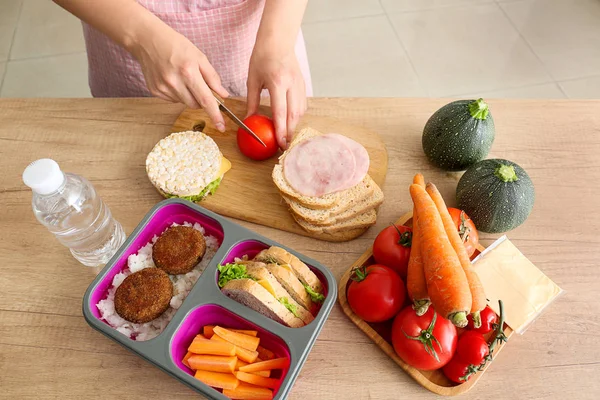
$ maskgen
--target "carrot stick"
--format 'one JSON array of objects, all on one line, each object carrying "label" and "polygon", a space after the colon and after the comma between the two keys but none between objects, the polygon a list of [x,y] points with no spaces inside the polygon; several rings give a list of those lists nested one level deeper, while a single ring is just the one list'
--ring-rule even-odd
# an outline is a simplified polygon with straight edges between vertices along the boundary
[{"label": "carrot stick", "polygon": [[195,353],[188,351],[184,357],[182,361],[183,364],[187,367],[191,369],[190,364],[189,366],[188,359]]},{"label": "carrot stick", "polygon": [[203,334],[207,339],[211,339],[214,334],[214,325],[207,325],[203,327]]},{"label": "carrot stick", "polygon": [[239,384],[239,380],[231,373],[222,373],[209,371],[197,370],[195,374],[195,378],[212,387],[216,388],[227,389],[232,390],[237,388]]},{"label": "carrot stick", "polygon": [[289,367],[289,360],[283,356],[282,358],[278,358],[255,363],[240,367],[239,371],[248,372],[252,372],[268,370],[279,369],[283,369]]},{"label": "carrot stick", "polygon": [[[418,221],[418,215],[415,207],[413,207],[413,217],[412,238],[411,249],[407,271],[407,289],[409,296],[413,301],[413,308],[418,316],[420,316],[426,313],[431,303],[427,289],[427,283],[423,268],[423,261],[421,255],[421,246],[420,231]],[[413,179],[413,183],[425,188],[425,186],[423,174],[417,173]]]},{"label": "carrot stick", "polygon": [[[234,346],[235,348],[235,355],[240,359],[246,362],[251,363],[255,362],[258,357],[258,352],[249,350],[243,348],[238,346]],[[211,341],[229,343],[224,339],[217,334],[212,336]]]},{"label": "carrot stick", "polygon": [[237,357],[233,356],[225,356],[203,355],[192,355],[188,360],[191,369],[196,370],[201,370],[217,372],[230,373],[234,372],[237,361]]},{"label": "carrot stick", "polygon": [[228,342],[222,342],[209,340],[199,335],[193,340],[191,345],[189,346],[188,351],[195,354],[215,355],[226,356],[236,356],[236,346]]},{"label": "carrot stick", "polygon": [[240,382],[237,388],[233,390],[225,389],[223,390],[223,394],[231,399],[236,400],[272,400],[273,394],[271,390],[263,387],[259,387],[242,382]]},{"label": "carrot stick", "polygon": [[434,202],[424,188],[413,183],[410,187],[410,193],[417,211],[421,243],[421,254],[423,258],[424,268],[428,291],[433,305],[438,313],[449,320],[458,327],[463,327],[467,325],[467,314],[471,309],[472,299],[467,279],[458,257],[449,240],[439,213]]},{"label": "carrot stick", "polygon": [[[271,372],[270,370],[267,370],[263,371],[259,371],[253,372],[253,374],[265,377],[270,377]],[[236,365],[235,370],[238,371],[240,367],[247,365],[248,365],[248,363],[238,358],[237,364]],[[260,359],[257,359],[257,363],[258,361]]]},{"label": "carrot stick", "polygon": [[259,345],[256,350],[259,354],[259,357],[264,360],[269,360],[275,358],[275,354],[271,351]]},{"label": "carrot stick", "polygon": [[472,297],[472,305],[470,310],[472,315],[475,327],[478,328],[481,326],[480,312],[486,307],[487,301],[483,286],[476,272],[473,268],[470,259],[463,242],[449,213],[442,196],[434,184],[428,182],[426,189],[434,202],[439,212],[449,239],[459,259],[464,271],[469,284],[470,290]]},{"label": "carrot stick", "polygon": [[239,347],[255,352],[260,342],[259,338],[251,336],[241,333],[230,330],[216,325],[213,329],[214,333],[218,335],[227,341]]},{"label": "carrot stick", "polygon": [[275,389],[279,384],[279,379],[272,378],[268,378],[249,373],[241,371],[237,371],[235,374],[238,380],[258,386],[270,388]]},{"label": "carrot stick", "polygon": [[[214,333],[214,325],[207,325],[203,327],[203,335],[208,339],[212,338],[212,337]],[[231,329],[230,329],[229,330],[247,335],[255,337],[259,336],[258,335],[258,331],[254,330]]]}]

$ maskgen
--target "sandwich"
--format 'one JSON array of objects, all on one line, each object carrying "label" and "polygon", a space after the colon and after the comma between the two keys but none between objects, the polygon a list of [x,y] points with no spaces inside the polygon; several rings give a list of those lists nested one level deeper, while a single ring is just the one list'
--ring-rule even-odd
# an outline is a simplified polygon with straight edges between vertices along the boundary
[{"label": "sandwich", "polygon": [[149,179],[156,189],[166,198],[178,197],[194,202],[200,201],[210,194],[214,194],[222,181],[224,175],[231,167],[231,163],[223,156],[214,140],[202,132],[186,131],[171,134],[159,141],[148,155],[146,161],[146,169]]},{"label": "sandwich", "polygon": [[[270,271],[265,263],[254,261],[244,261],[238,260],[238,262],[218,266],[219,274],[218,284],[222,292],[229,297],[269,318],[286,326],[295,328],[304,326],[315,320],[310,310],[298,303],[274,275]],[[288,285],[294,285],[293,279],[301,286],[297,278],[293,275],[288,277]]]},{"label": "sandwich", "polygon": [[[313,309],[312,303],[321,304],[324,299],[323,293],[324,289],[320,279],[316,275],[309,267],[294,255],[277,246],[273,246],[262,251],[256,255],[255,260],[267,263],[270,271],[284,285],[290,294],[298,303],[302,304],[308,309]],[[296,280],[290,279],[289,276],[294,276]],[[293,282],[289,285],[285,282]],[[303,290],[299,289],[301,284]],[[300,284],[296,284],[297,280]],[[308,302],[307,295],[310,300]],[[286,269],[288,273],[284,272]]]}]

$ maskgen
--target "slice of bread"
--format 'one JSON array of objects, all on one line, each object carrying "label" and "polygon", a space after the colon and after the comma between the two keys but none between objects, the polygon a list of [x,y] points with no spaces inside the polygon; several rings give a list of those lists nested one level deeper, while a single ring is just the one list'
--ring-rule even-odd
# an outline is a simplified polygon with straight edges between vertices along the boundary
[{"label": "slice of bread", "polygon": [[375,208],[342,222],[324,226],[311,224],[293,214],[291,215],[302,228],[311,233],[327,233],[331,234],[348,230],[362,228],[366,228],[375,224],[377,215]]},{"label": "slice of bread", "polygon": [[266,265],[267,270],[271,273],[295,301],[302,306],[305,310],[312,311],[314,306],[310,296],[300,281],[291,270],[278,264],[273,263]]},{"label": "slice of bread", "polygon": [[310,236],[316,239],[331,242],[344,242],[352,240],[359,237],[366,232],[369,228],[358,228],[354,229],[346,230],[330,233],[325,232],[311,233]]},{"label": "slice of bread", "polygon": [[[282,283],[287,283],[286,280],[281,280],[273,275],[267,267],[267,265],[261,262],[248,262],[246,265],[246,270],[247,274],[268,290],[280,303],[287,302],[295,310],[290,310],[294,315],[302,320],[306,324],[311,323],[314,319],[313,315],[305,308],[296,302],[293,296]],[[291,272],[287,279],[297,282],[304,292],[304,289],[300,282]]]},{"label": "slice of bread", "polygon": [[282,304],[262,286],[254,280],[248,279],[234,279],[225,284],[221,290],[225,295],[267,317],[286,326],[296,328],[306,325],[301,319],[296,317]]},{"label": "slice of bread", "polygon": [[323,287],[321,282],[314,272],[310,268],[294,255],[279,247],[275,246],[271,246],[271,247],[260,252],[255,258],[255,260],[267,263],[274,263],[285,266],[285,265],[289,265],[294,273],[301,282],[301,283],[309,286],[313,290],[318,293],[323,293]]},{"label": "slice of bread", "polygon": [[310,224],[323,226],[332,225],[350,220],[358,215],[378,207],[382,204],[384,199],[383,192],[375,185],[373,192],[365,197],[351,201],[351,207],[340,213],[335,213],[336,206],[329,210],[314,210],[305,207],[295,201],[284,196],[284,199],[295,216]]}]

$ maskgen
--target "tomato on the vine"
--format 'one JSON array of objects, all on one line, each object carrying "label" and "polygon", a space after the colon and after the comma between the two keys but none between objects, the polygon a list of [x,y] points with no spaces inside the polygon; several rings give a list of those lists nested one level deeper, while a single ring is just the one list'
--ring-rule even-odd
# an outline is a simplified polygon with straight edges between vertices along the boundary
[{"label": "tomato on the vine", "polygon": [[457,332],[455,326],[449,321],[434,311],[431,306],[425,314],[418,316],[411,306],[407,306],[396,317],[392,326],[392,342],[395,352],[408,364],[416,368],[424,370],[434,370],[442,367],[449,362],[455,352],[457,344]]},{"label": "tomato on the vine", "polygon": [[464,211],[454,208],[448,208],[448,210],[463,242],[470,258],[475,253],[479,240],[478,232],[473,222]]},{"label": "tomato on the vine", "polygon": [[455,358],[457,356],[460,360],[472,365],[479,366],[489,354],[489,347],[487,342],[481,333],[474,331],[466,331],[458,337],[458,341]]},{"label": "tomato on the vine", "polygon": [[481,326],[478,328],[474,328],[473,320],[471,314],[468,315],[468,324],[467,329],[484,334],[488,333],[495,329],[494,325],[498,323],[498,316],[488,305],[480,312]]},{"label": "tomato on the vine", "polygon": [[377,264],[382,264],[392,269],[398,273],[402,279],[406,279],[408,263],[411,249],[412,235],[412,231],[409,227],[392,225],[382,230],[377,236],[373,245],[373,255]]},{"label": "tomato on the vine", "polygon": [[370,322],[382,322],[390,319],[396,315],[400,310],[404,303],[406,295],[406,290],[403,280],[391,269],[382,265],[375,264],[367,267],[361,267],[356,269],[351,276],[351,281],[347,293],[348,302],[355,314],[365,321]]},{"label": "tomato on the vine", "polygon": [[467,363],[462,361],[456,357],[453,357],[443,368],[443,372],[446,377],[452,381],[456,383],[463,383],[468,381],[472,377],[473,373],[473,367]]}]

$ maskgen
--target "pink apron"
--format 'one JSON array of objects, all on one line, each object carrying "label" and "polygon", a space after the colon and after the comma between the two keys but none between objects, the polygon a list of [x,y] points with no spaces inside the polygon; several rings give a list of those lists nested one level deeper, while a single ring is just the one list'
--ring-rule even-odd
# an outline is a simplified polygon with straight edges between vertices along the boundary
[{"label": "pink apron", "polygon": [[[138,2],[174,29],[185,36],[205,54],[220,76],[224,86],[232,96],[243,96],[247,95],[246,84],[250,58],[254,45],[264,5],[264,0],[138,0]],[[147,88],[140,65],[134,57],[103,34],[84,23],[83,27],[87,50],[89,69],[89,83],[92,95],[96,97],[139,97],[152,96]],[[306,84],[306,96],[312,96],[312,86],[306,51],[302,34],[300,32],[295,49]]]}]

